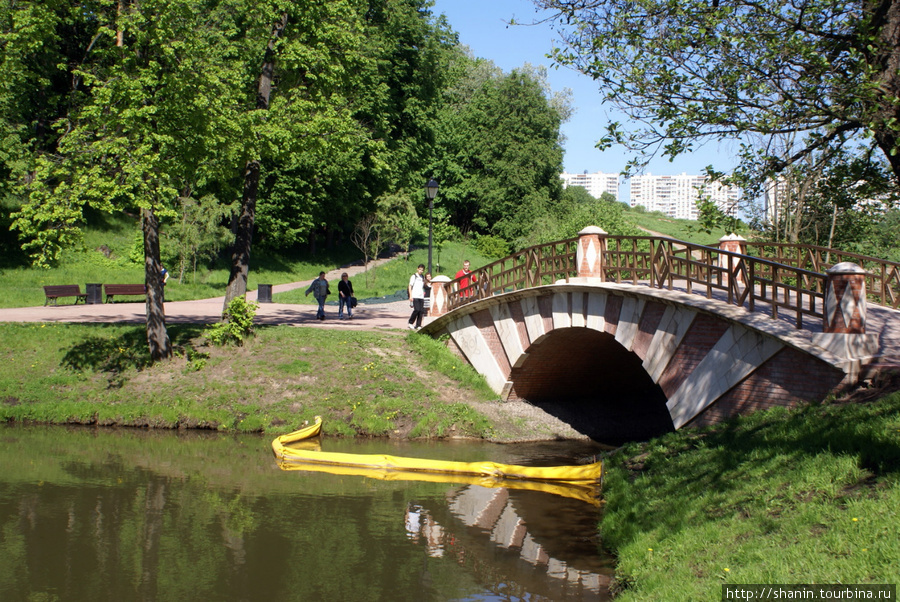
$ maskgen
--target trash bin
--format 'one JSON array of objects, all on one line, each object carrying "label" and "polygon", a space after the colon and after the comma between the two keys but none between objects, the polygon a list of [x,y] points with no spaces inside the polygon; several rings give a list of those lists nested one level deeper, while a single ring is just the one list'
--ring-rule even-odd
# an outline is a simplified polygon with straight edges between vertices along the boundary
[{"label": "trash bin", "polygon": [[87,283],[86,286],[86,304],[103,304],[102,295],[102,284]]},{"label": "trash bin", "polygon": [[258,284],[258,290],[257,303],[272,303],[272,284]]}]

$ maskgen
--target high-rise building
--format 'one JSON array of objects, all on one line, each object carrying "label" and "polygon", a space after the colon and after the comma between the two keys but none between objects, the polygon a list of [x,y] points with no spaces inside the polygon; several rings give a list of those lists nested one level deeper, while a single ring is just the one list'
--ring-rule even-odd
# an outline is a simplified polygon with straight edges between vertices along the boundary
[{"label": "high-rise building", "polygon": [[614,196],[617,202],[619,198],[619,192],[620,178],[619,174],[610,174],[601,172],[589,173],[586,171],[581,174],[562,173],[560,176],[563,181],[564,187],[575,186],[579,186],[585,188],[590,195],[599,199],[604,192],[606,192]]},{"label": "high-rise building", "polygon": [[733,216],[737,209],[737,204],[741,197],[740,188],[724,185],[719,182],[708,182],[707,175],[689,175],[684,173],[679,175],[655,176],[651,174],[630,177],[630,206],[634,207],[640,205],[651,211],[659,211],[672,218],[697,220],[699,212],[695,202],[704,195],[714,201],[723,212]]}]

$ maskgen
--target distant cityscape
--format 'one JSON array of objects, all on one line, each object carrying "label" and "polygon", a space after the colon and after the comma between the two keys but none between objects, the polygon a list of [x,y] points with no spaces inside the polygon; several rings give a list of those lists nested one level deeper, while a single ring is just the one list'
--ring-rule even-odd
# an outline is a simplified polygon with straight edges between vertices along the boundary
[{"label": "distant cityscape", "polygon": [[[707,175],[691,175],[683,173],[679,175],[656,175],[648,174],[630,177],[630,198],[626,201],[631,207],[642,206],[648,211],[658,211],[672,218],[695,220],[699,217],[696,202],[701,196],[712,200],[725,213],[734,214],[741,196],[741,189],[731,186],[725,186],[718,182],[709,182]],[[565,173],[560,174],[564,187],[577,186],[584,187],[591,196],[599,198],[606,192],[613,196],[616,201],[625,202],[620,198],[619,191],[623,179],[620,175],[601,172]]]}]

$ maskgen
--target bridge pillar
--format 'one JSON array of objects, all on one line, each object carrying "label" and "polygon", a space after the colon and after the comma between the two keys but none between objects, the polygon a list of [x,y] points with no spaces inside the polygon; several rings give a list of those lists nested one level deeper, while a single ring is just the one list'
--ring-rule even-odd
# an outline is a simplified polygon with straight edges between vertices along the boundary
[{"label": "bridge pillar", "polygon": [[449,289],[446,285],[452,280],[448,277],[443,275],[432,278],[431,301],[428,314],[431,317],[438,317],[444,315],[448,310],[448,295]]},{"label": "bridge pillar", "polygon": [[850,262],[843,262],[833,266],[826,271],[827,276],[824,318],[824,333],[864,334],[866,330],[866,271],[858,265]]},{"label": "bridge pillar", "polygon": [[[746,239],[734,233],[732,233],[719,239],[719,249],[724,251],[746,255]],[[728,269],[730,256],[725,254],[719,255],[719,266]],[[743,283],[743,276],[741,272],[736,273],[736,282]],[[732,263],[732,268],[735,266]]]},{"label": "bridge pillar", "polygon": [[579,237],[576,255],[576,263],[579,277],[595,278],[604,279],[604,257],[606,250],[606,244],[607,232],[597,226],[589,226],[578,233]]}]

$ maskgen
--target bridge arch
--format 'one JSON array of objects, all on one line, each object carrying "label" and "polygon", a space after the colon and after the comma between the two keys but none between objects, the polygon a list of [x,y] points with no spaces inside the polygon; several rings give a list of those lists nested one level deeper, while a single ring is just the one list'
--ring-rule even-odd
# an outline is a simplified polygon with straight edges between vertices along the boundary
[{"label": "bridge arch", "polygon": [[[736,414],[779,405],[786,406],[822,399],[850,377],[854,363],[844,361],[806,336],[764,316],[694,295],[602,281],[592,278],[573,278],[565,282],[516,291],[476,301],[434,320],[423,330],[432,336],[449,335],[449,345],[479,371],[502,399],[518,399],[551,408],[565,420],[569,412],[592,425],[587,434],[593,437],[612,430],[623,434],[623,439],[638,439],[682,426],[708,424]],[[645,401],[633,404],[627,395],[615,395],[633,385]],[[631,431],[611,428],[627,416]]]}]

